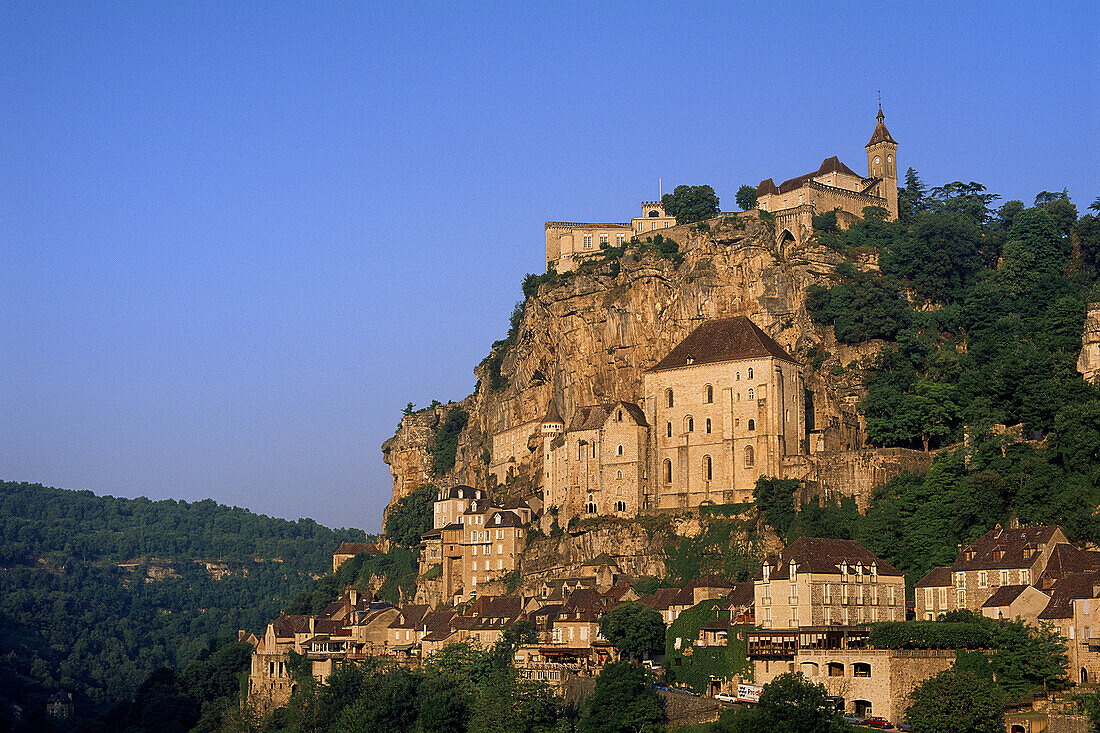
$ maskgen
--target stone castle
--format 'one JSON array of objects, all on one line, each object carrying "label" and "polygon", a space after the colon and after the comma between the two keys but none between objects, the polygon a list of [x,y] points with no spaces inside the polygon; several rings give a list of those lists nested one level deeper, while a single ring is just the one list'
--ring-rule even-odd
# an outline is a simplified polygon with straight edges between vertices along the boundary
[{"label": "stone castle", "polygon": [[[555,508],[562,523],[573,517],[614,516],[631,517],[644,512],[682,510],[707,505],[751,502],[755,483],[762,476],[805,479],[823,493],[840,484],[848,495],[869,495],[870,487],[901,471],[923,469],[929,458],[918,451],[862,449],[847,436],[851,431],[815,412],[814,397],[801,362],[747,316],[706,319],[641,375],[642,394],[631,400],[575,406],[567,422],[553,396],[541,421],[528,421],[492,433],[490,472],[498,483],[508,482],[524,459],[540,448],[534,462],[546,509]],[[885,126],[880,107],[875,130],[867,146],[868,176],[863,178],[832,156],[817,170],[776,185],[768,178],[758,186],[759,208],[776,216],[776,242],[806,243],[812,233],[812,215],[835,209],[842,227],[858,219],[869,205],[883,208],[889,219],[897,218],[897,144]],[[669,229],[668,236],[683,235],[658,202],[642,204],[642,215],[625,224],[546,223],[546,265],[564,273],[607,246],[621,246],[629,237]]]},{"label": "stone castle", "polygon": [[[834,156],[825,159],[817,170],[787,180],[777,186],[770,177],[757,186],[758,208],[776,216],[776,238],[781,245],[790,242],[802,245],[813,233],[812,216],[836,210],[839,224],[845,228],[862,217],[865,207],[878,207],[887,211],[887,220],[896,220],[898,212],[897,144],[884,124],[885,117],[880,106],[875,130],[866,146],[867,176],[862,177]],[[550,221],[545,223],[547,268],[562,272],[572,271],[588,256],[597,255],[602,247],[621,246],[632,238],[676,226],[676,218],[668,216],[660,202],[642,202],[642,217],[635,217],[628,223],[587,223]]]}]

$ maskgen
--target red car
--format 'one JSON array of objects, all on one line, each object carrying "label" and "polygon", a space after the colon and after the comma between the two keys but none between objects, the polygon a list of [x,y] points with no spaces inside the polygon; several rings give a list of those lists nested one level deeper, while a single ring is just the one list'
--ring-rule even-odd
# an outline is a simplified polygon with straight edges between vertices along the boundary
[{"label": "red car", "polygon": [[870,717],[865,720],[864,725],[873,728],[890,730],[894,729],[894,725],[884,718],[875,716],[874,717]]}]

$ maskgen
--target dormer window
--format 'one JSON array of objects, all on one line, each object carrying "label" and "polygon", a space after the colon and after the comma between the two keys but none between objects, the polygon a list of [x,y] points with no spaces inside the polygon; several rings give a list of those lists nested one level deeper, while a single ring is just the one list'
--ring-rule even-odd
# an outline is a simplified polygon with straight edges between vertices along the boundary
[{"label": "dormer window", "polygon": [[495,524],[500,524],[501,517],[498,513],[495,517]]},{"label": "dormer window", "polygon": [[623,415],[622,410],[618,410],[617,415],[617,421],[621,422],[623,418]]},{"label": "dormer window", "polygon": [[1005,553],[1003,549],[998,547],[993,550],[992,557],[994,561],[998,561],[1002,559]]},{"label": "dormer window", "polygon": [[968,562],[973,561],[976,555],[975,551],[967,549],[969,550],[964,551],[964,559]]},{"label": "dormer window", "polygon": [[763,579],[766,583],[769,579],[770,575],[770,566],[768,563],[764,563],[762,567]]},{"label": "dormer window", "polygon": [[792,582],[796,579],[797,571],[797,567],[796,563],[792,560],[789,564],[789,575]]}]

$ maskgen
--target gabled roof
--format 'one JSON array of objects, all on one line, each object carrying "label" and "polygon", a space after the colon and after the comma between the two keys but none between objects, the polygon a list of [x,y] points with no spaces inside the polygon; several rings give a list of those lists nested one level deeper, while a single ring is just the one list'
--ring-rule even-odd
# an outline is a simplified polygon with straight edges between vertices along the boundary
[{"label": "gabled roof", "polygon": [[582,564],[582,567],[596,567],[605,566],[612,567],[616,569],[620,569],[618,564],[608,553],[604,552],[589,560]]},{"label": "gabled roof", "polygon": [[935,567],[915,584],[915,588],[930,587],[942,587],[951,585],[951,569],[949,566]]},{"label": "gabled roof", "polygon": [[777,187],[770,178],[763,181],[757,187],[758,196],[787,193],[801,188],[815,178],[832,173],[839,173],[851,176],[863,181],[863,177],[841,162],[837,156],[833,156],[824,159],[818,170],[801,175],[785,181]]},{"label": "gabled roof", "polygon": [[294,636],[297,633],[309,633],[310,616],[306,615],[284,615],[275,619],[272,623],[272,627],[277,638],[285,638]]},{"label": "gabled roof", "polygon": [[694,365],[773,357],[797,364],[796,360],[768,335],[744,315],[731,318],[711,320],[703,323],[677,345],[659,362],[648,371],[652,372]]},{"label": "gabled roof", "polygon": [[640,599],[639,602],[655,610],[660,611],[666,610],[672,605],[677,605],[682,589],[678,588],[658,588],[655,592]]},{"label": "gabled roof", "polygon": [[983,608],[989,608],[1005,606],[1010,606],[1029,586],[1024,584],[1022,585],[1008,585],[1000,586],[982,605]]},{"label": "gabled roof", "polygon": [[429,612],[430,606],[426,604],[410,604],[399,609],[400,613],[398,617],[389,625],[389,628],[406,628],[411,629],[418,628],[425,615]]},{"label": "gabled roof", "polygon": [[343,542],[335,552],[334,554],[341,555],[355,555],[366,552],[372,554],[376,554],[380,551],[378,547],[375,543],[361,542]]},{"label": "gabled roof", "polygon": [[1060,528],[1056,526],[1037,526],[1003,529],[997,526],[966,547],[960,552],[951,568],[954,571],[1029,568],[1034,564],[1040,545],[1050,542]]},{"label": "gabled roof", "polygon": [[1094,589],[1100,582],[1100,572],[1074,573],[1056,582],[1052,590],[1051,599],[1044,610],[1038,615],[1038,619],[1056,619],[1073,618],[1072,601],[1076,599],[1090,599],[1096,597]]},{"label": "gabled roof", "polygon": [[473,499],[484,500],[488,499],[488,493],[483,489],[476,489],[467,485],[456,485],[447,489],[441,489],[438,501],[453,499],[459,499],[466,500]]},{"label": "gabled roof", "polygon": [[1036,585],[1041,588],[1050,586],[1059,580],[1071,574],[1100,570],[1100,552],[1081,550],[1069,544],[1059,543],[1054,549]]},{"label": "gabled roof", "polygon": [[486,521],[483,527],[488,528],[523,527],[522,519],[514,512],[510,510],[501,510],[493,509],[487,516]]},{"label": "gabled roof", "polygon": [[[790,563],[794,562],[797,572],[840,573],[839,566],[843,563],[853,566],[861,563],[867,573],[874,562],[878,576],[903,576],[901,572],[885,561],[876,556],[856,541],[838,539],[801,537],[786,547],[779,558],[778,566],[773,562],[768,563],[774,568],[770,575],[771,579],[789,579]],[[754,578],[762,580],[763,574],[760,570]]]},{"label": "gabled roof", "polygon": [[576,409],[571,422],[566,432],[573,432],[581,430],[598,430],[608,421],[618,408],[622,408],[624,415],[624,419],[644,428],[648,426],[643,411],[636,404],[621,401],[609,404],[581,406]]},{"label": "gabled roof", "polygon": [[753,583],[749,582],[735,584],[727,597],[734,607],[740,607],[750,606],[754,604],[754,590]]}]

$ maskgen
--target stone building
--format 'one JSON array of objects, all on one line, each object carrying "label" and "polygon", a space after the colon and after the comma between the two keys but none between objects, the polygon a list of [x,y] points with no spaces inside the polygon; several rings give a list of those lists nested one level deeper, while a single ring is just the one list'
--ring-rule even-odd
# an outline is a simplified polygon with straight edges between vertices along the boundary
[{"label": "stone building", "polygon": [[471,499],[467,509],[458,517],[458,521],[447,524],[440,531],[440,544],[442,563],[443,597],[457,601],[464,601],[478,596],[478,586],[501,579],[516,568],[526,543],[525,523],[518,512],[491,507],[486,500]]},{"label": "stone building", "polygon": [[667,215],[662,204],[658,202],[641,202],[642,215],[634,218],[628,223],[603,223],[549,222],[545,223],[547,269],[555,269],[559,272],[573,271],[587,256],[599,254],[600,250],[609,247],[621,247],[633,237],[677,225],[675,218]]},{"label": "stone building", "polygon": [[905,621],[905,590],[904,575],[890,564],[876,556],[857,542],[848,540],[802,537],[787,546],[778,559],[766,561],[754,579],[755,620],[764,629],[797,629],[801,627],[844,626],[885,621]]},{"label": "stone building", "polygon": [[787,180],[777,186],[771,178],[763,180],[757,187],[758,207],[776,216],[776,233],[779,242],[803,243],[813,234],[812,219],[813,215],[837,210],[839,223],[845,227],[863,216],[863,209],[870,206],[885,208],[888,220],[896,220],[898,215],[896,142],[884,125],[884,116],[880,106],[877,117],[878,124],[866,146],[868,175],[864,178],[844,164],[835,156],[825,159],[817,170]]},{"label": "stone building", "polygon": [[553,404],[542,423],[544,465],[543,480],[545,506],[557,508],[559,521],[563,523],[576,516],[614,515],[635,517],[642,506],[648,476],[649,428],[641,408],[628,402],[617,402],[612,404],[584,406],[576,410],[568,428],[564,426]]},{"label": "stone building", "polygon": [[1000,587],[1012,585],[1030,585],[1037,582],[1046,569],[1051,556],[1060,545],[1072,548],[1060,527],[1052,526],[1017,527],[1005,529],[998,525],[974,542],[961,549],[953,565],[934,569],[916,584],[915,607],[917,619],[933,619],[942,613],[961,609],[981,612],[984,605]]},{"label": "stone building", "polygon": [[366,553],[371,555],[378,554],[380,550],[377,544],[365,542],[343,542],[333,554],[332,567],[334,574],[343,563],[361,553]]},{"label": "stone building", "polygon": [[645,416],[652,429],[654,479],[646,503],[650,509],[676,509],[696,507],[706,502],[718,504],[751,501],[756,480],[762,476],[783,477],[783,458],[808,452],[805,407],[805,387],[801,364],[745,316],[705,321],[644,375]]}]

